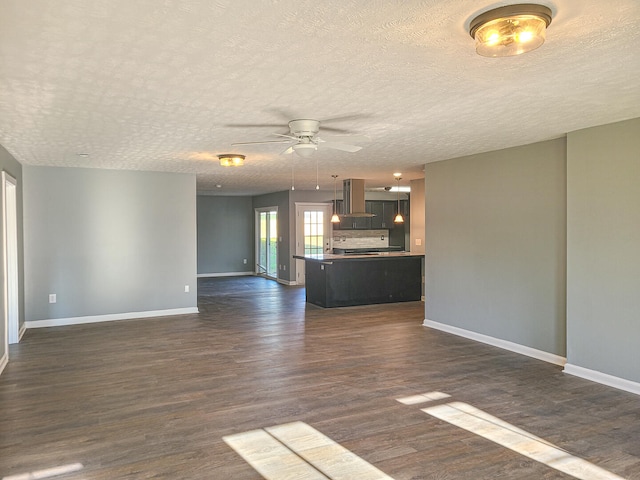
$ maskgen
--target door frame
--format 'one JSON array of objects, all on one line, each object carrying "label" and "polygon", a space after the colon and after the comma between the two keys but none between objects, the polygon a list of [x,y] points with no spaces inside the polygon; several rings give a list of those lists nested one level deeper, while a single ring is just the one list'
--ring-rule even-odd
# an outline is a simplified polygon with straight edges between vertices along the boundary
[{"label": "door frame", "polygon": [[4,318],[5,346],[8,350],[8,345],[18,343],[20,339],[19,328],[19,279],[17,211],[17,180],[5,171],[2,171],[2,197],[3,203],[2,216],[3,238],[3,278],[4,282],[3,289],[4,308],[3,314]]},{"label": "door frame", "polygon": [[279,236],[276,240],[276,275],[274,276],[269,275],[268,271],[261,271],[259,262],[260,256],[260,214],[264,212],[276,212],[276,223],[278,216],[278,206],[273,206],[271,207],[260,207],[254,209],[255,227],[255,264],[254,273],[258,276],[263,276],[266,278],[277,280],[279,271],[278,257],[279,253],[278,250]]},{"label": "door frame", "polygon": [[[333,212],[333,202],[295,202],[295,229],[296,233],[295,240],[295,255],[304,255],[304,220],[302,215],[304,211],[313,210],[317,211],[322,210],[324,213],[324,220],[323,251],[326,253],[331,253],[332,237],[332,226],[330,219]],[[295,285],[305,285],[305,260],[296,259],[294,263],[295,265]]]}]

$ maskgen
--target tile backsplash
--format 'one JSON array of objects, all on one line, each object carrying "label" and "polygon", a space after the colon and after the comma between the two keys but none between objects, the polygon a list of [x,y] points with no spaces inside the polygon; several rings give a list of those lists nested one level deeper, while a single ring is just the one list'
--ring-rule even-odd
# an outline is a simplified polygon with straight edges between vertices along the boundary
[{"label": "tile backsplash", "polygon": [[333,232],[333,247],[338,248],[380,248],[389,247],[389,230],[385,229],[381,229],[379,230],[341,230]]}]

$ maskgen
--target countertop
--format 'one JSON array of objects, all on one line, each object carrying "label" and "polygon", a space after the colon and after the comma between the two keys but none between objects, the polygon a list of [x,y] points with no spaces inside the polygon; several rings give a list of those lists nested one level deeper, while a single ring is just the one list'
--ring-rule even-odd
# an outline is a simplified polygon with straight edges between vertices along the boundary
[{"label": "countertop", "polygon": [[324,262],[344,261],[355,260],[361,260],[365,259],[370,260],[377,260],[389,258],[408,257],[423,257],[425,254],[413,254],[409,252],[401,252],[393,251],[391,252],[377,252],[357,254],[328,254],[294,255],[293,258],[311,261]]}]

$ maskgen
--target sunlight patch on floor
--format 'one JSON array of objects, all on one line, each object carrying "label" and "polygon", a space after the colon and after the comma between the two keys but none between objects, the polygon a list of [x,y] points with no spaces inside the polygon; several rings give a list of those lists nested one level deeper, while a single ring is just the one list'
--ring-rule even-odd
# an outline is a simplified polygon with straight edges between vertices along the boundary
[{"label": "sunlight patch on floor", "polygon": [[50,478],[78,471],[85,467],[80,463],[75,463],[73,464],[63,465],[41,470],[12,475],[3,477],[2,480],[37,480]]},{"label": "sunlight patch on floor", "polygon": [[399,402],[406,405],[412,405],[449,398],[450,398],[450,395],[440,392],[430,392],[396,399]]},{"label": "sunlight patch on floor", "polygon": [[452,402],[446,404],[420,409],[425,413],[494,442],[513,451],[581,480],[622,480],[624,479],[583,459],[572,455],[566,451],[546,441],[463,402]]},{"label": "sunlight patch on floor", "polygon": [[387,475],[312,427],[302,422],[294,422],[264,429],[251,431],[223,437],[224,441],[249,463],[257,471],[268,480],[280,480],[284,478],[294,478],[302,480],[314,480],[318,479],[343,480],[356,478],[360,480],[394,480]]}]

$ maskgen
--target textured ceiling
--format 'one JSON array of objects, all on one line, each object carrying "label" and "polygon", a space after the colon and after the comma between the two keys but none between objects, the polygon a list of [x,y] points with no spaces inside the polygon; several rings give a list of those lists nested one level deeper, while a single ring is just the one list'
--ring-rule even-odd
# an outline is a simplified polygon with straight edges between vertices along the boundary
[{"label": "textured ceiling", "polygon": [[[421,177],[424,163],[560,137],[570,131],[640,116],[640,0],[570,0],[540,1],[554,11],[546,42],[540,49],[518,57],[491,59],[477,56],[466,28],[473,16],[489,8],[509,3],[474,0],[371,1],[367,0],[134,0],[1,0],[0,5],[0,143],[23,164],[196,173],[198,190],[230,195],[265,193],[289,189],[294,169],[296,190],[315,188],[317,164],[322,189],[333,190],[331,175],[366,179],[367,188],[393,184],[393,172],[402,171],[404,181]],[[281,154],[282,144],[231,147],[234,142],[276,140],[272,133],[286,131],[286,121],[296,118],[335,119],[322,125],[372,137],[359,153],[319,150],[310,159]],[[231,152],[247,155],[244,168],[219,167],[216,155]],[[264,124],[280,127],[242,127],[238,124]]]}]

